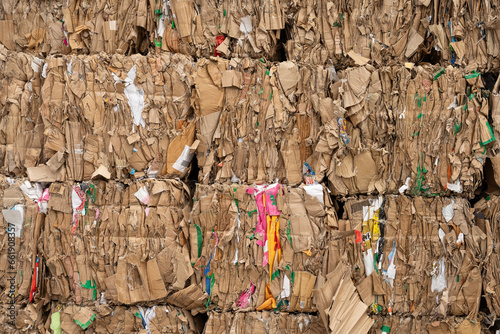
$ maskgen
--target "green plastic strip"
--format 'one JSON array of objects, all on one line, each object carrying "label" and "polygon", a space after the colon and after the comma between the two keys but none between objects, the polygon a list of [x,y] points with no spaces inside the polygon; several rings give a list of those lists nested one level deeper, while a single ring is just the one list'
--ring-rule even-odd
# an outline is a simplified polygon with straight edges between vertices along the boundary
[{"label": "green plastic strip", "polygon": [[275,205],[276,207],[277,203],[275,196],[271,194],[270,196],[272,204],[273,205]]},{"label": "green plastic strip", "polygon": [[[85,213],[87,216],[88,212],[88,207],[89,197],[91,201],[93,203],[95,203],[96,190],[94,185],[91,183],[89,183],[89,190],[88,188],[85,192],[87,198],[85,204]],[[90,190],[93,189],[93,191]]]},{"label": "green plastic strip", "polygon": [[437,80],[444,72],[445,74],[445,69],[443,68],[441,68],[434,76],[433,80]]},{"label": "green plastic strip", "polygon": [[471,79],[475,78],[479,76],[480,76],[482,75],[474,70],[471,74],[467,75],[464,76],[465,79]]},{"label": "green plastic strip", "polygon": [[93,293],[93,300],[96,300],[97,293],[96,288],[95,281],[93,285],[91,280],[86,280],[88,281],[84,284],[81,284],[80,282],[81,287],[86,288],[84,289],[89,289],[94,290]]},{"label": "green plastic strip", "polygon": [[290,221],[288,221],[287,236],[291,246],[292,246],[293,249],[292,243],[292,240],[290,234],[291,224],[290,226]]},{"label": "green plastic strip", "polygon": [[272,274],[271,279],[272,282],[277,276],[278,278],[280,274],[279,270],[277,270]]},{"label": "green plastic strip", "polygon": [[342,27],[342,23],[341,23],[343,18],[343,14],[341,12],[339,15],[339,21],[334,22],[334,27]]},{"label": "green plastic strip", "polygon": [[283,299],[279,301],[275,309],[277,310],[280,309],[283,304],[284,299],[283,301]]},{"label": "green plastic strip", "polygon": [[415,100],[417,100],[418,107],[421,108],[422,100],[418,95],[418,93],[416,93],[414,99]]},{"label": "green plastic strip", "polygon": [[80,321],[76,320],[75,321],[76,324],[78,325],[84,330],[95,320],[96,316],[97,315],[93,314],[90,319],[90,320],[85,323],[81,323]]},{"label": "green plastic strip", "polygon": [[481,147],[482,146],[485,146],[490,143],[496,140],[493,130],[489,122],[486,122],[486,125],[490,134],[491,138],[485,142],[480,142]]},{"label": "green plastic strip", "polygon": [[197,235],[198,253],[198,257],[201,257],[202,249],[202,244],[203,238],[201,229],[199,225],[195,224],[195,226],[197,231]]},{"label": "green plastic strip", "polygon": [[417,193],[418,194],[422,192],[423,185],[425,178],[424,174],[427,172],[424,165],[424,157],[422,152],[421,157],[421,162],[419,162],[419,164],[417,168],[417,183],[414,189]]},{"label": "green plastic strip", "polygon": [[155,42],[155,46],[161,48],[162,46],[162,42],[161,41],[157,41],[155,38],[154,44]]},{"label": "green plastic strip", "polygon": [[89,187],[92,189],[93,189],[92,195],[91,198],[92,203],[95,203],[96,195],[96,190],[95,185],[94,185],[91,183],[89,183]]}]

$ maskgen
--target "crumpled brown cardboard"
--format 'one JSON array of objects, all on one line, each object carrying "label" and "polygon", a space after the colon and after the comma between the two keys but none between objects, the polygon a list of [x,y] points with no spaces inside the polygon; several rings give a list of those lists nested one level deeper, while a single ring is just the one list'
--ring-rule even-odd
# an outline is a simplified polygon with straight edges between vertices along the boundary
[{"label": "crumpled brown cardboard", "polygon": [[282,332],[295,334],[302,333],[311,333],[318,334],[327,332],[322,326],[318,316],[304,313],[289,313],[259,312],[235,313],[226,313],[210,312],[205,331],[208,334],[223,334],[235,332],[242,333],[257,333],[262,334]]}]

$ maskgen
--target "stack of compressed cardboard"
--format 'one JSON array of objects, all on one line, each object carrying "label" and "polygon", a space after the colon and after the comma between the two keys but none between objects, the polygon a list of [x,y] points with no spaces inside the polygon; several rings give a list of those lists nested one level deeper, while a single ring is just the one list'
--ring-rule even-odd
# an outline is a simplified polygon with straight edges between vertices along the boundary
[{"label": "stack of compressed cardboard", "polygon": [[287,60],[298,60],[315,64],[362,65],[371,60],[381,65],[389,61],[440,61],[461,66],[475,63],[484,71],[500,68],[499,6],[493,1],[479,3],[421,0],[415,2],[393,1],[339,1],[246,1],[241,3],[233,1],[214,2],[185,0],[172,2],[139,0],[126,2],[103,1],[88,3],[77,1],[20,1],[4,1],[0,9],[0,42],[11,50],[51,54],[65,54],[77,52],[86,54],[104,52],[114,54],[146,53],[148,50],[178,52],[199,57],[218,55],[228,57],[244,57],[278,59],[285,49]]},{"label": "stack of compressed cardboard", "polygon": [[[189,252],[186,241],[187,227],[186,216],[189,212],[189,190],[181,181],[167,180],[139,181],[126,185],[116,182],[91,182],[72,185],[68,183],[52,183],[49,190],[48,212],[45,221],[45,231],[43,235],[43,251],[48,269],[47,292],[53,299],[64,303],[73,302],[79,305],[91,303],[100,299],[110,303],[130,305],[168,299],[170,295],[175,299],[177,293],[189,285],[189,278],[193,272],[189,260]],[[186,305],[187,308],[201,307],[202,305]]]},{"label": "stack of compressed cardboard", "polygon": [[475,64],[485,71],[494,69],[498,70],[500,66],[500,40],[498,15],[500,9],[497,3],[489,1],[474,3],[455,1],[421,0],[414,1],[302,1],[294,2],[287,12],[293,20],[291,27],[292,33],[286,47],[288,60],[298,59],[316,64],[332,63],[336,66],[345,64],[362,65],[371,60],[380,65],[393,61],[401,62],[440,61],[461,66]]},{"label": "stack of compressed cardboard", "polygon": [[[41,231],[43,231],[43,213],[38,211],[46,209],[47,203],[41,200],[42,194],[41,187],[17,180],[6,179],[2,176],[0,182],[0,198],[2,209],[2,214],[0,218],[1,239],[0,256],[0,319],[2,323],[2,332],[13,333],[19,330],[30,328],[34,329],[43,325],[43,318],[41,312],[41,303],[38,304],[40,284],[33,285],[33,277],[44,275],[46,271],[43,257],[39,255],[38,248]],[[8,322],[13,325],[7,326]],[[36,301],[35,305],[30,303]],[[38,202],[34,201],[35,197]]]},{"label": "stack of compressed cardboard", "polygon": [[298,313],[282,313],[260,312],[236,313],[224,313],[210,312],[208,321],[205,330],[205,334],[223,334],[236,332],[239,333],[255,333],[259,334],[282,333],[287,333],[296,334],[300,333],[319,334],[327,333],[321,323],[317,315]]},{"label": "stack of compressed cardboard", "polygon": [[375,198],[351,199],[346,202],[345,219],[338,223],[346,229],[352,228],[361,231],[359,240],[340,240],[336,242],[342,252],[355,253],[354,257],[347,259],[354,269],[352,275],[361,298],[377,313],[384,310],[399,315],[403,314],[447,316],[467,316],[472,320],[477,320],[480,303],[484,260],[488,252],[486,230],[475,224],[468,201],[462,198],[453,197],[433,198],[397,196],[387,196]]},{"label": "stack of compressed cardboard", "polygon": [[[500,78],[495,85],[490,82],[500,68],[500,6],[493,1],[439,1],[435,0],[354,2],[274,1],[243,2],[175,1],[49,1],[5,0],[0,2],[0,230],[0,316],[2,332],[106,333],[225,332],[290,333],[478,333],[493,325],[500,314],[500,275],[496,265],[499,198],[492,195],[471,206],[468,200],[479,193],[488,167],[495,172],[488,185],[500,184]],[[195,316],[208,317],[204,330]]]},{"label": "stack of compressed cardboard", "polygon": [[147,1],[114,2],[106,1],[83,3],[75,0],[67,1],[35,1],[22,0],[18,1],[3,1],[0,7],[0,42],[13,51],[25,51],[30,50],[37,53],[54,54],[67,54],[73,51],[84,53],[97,53],[102,52],[123,54],[133,52],[145,52],[149,46],[149,36],[148,31],[152,31],[155,27],[153,12],[154,8],[147,5]]},{"label": "stack of compressed cardboard", "polygon": [[[2,221],[5,240],[10,236],[11,228],[15,237],[14,250],[10,252],[7,241],[2,249],[2,304],[6,305],[11,302],[10,290],[16,291],[15,304],[20,307],[29,303],[27,309],[19,310],[16,325],[5,329],[14,331],[43,326],[46,304],[53,301],[64,308],[59,319],[50,318],[56,328],[58,321],[65,332],[74,333],[76,323],[83,329],[88,328],[100,331],[104,325],[111,333],[113,326],[123,326],[133,328],[151,322],[158,328],[164,327],[177,333],[182,326],[187,330],[193,327],[185,316],[178,317],[178,313],[203,309],[206,297],[203,291],[190,283],[190,277],[193,273],[189,258],[187,217],[190,211],[190,190],[183,182],[176,180],[150,180],[125,183],[101,180],[81,183],[52,183],[45,190],[41,184],[20,181],[10,184],[4,180]],[[138,321],[132,316],[135,312],[120,308],[113,310],[114,305],[168,305],[182,306],[183,311],[171,307],[159,306],[155,312],[144,306],[143,319],[146,315],[148,320]],[[108,315],[131,312],[124,324],[119,324]],[[12,286],[3,284],[10,282],[9,275],[13,278]]]},{"label": "stack of compressed cardboard", "polygon": [[127,57],[116,55],[50,57],[42,59],[24,54],[8,52],[3,48],[1,63],[4,70],[1,74],[2,90],[0,105],[3,115],[1,120],[2,170],[4,174],[19,176],[27,175],[33,182],[74,181],[88,180],[99,176],[109,179],[182,176],[189,172],[192,156],[191,147],[195,142],[195,126],[190,111],[191,83],[191,59],[185,56],[166,54],[156,57],[145,57],[138,55]]},{"label": "stack of compressed cardboard", "polygon": [[283,47],[279,42],[285,34],[285,1],[274,1],[246,2],[242,4],[229,1],[218,3],[205,1],[197,2],[186,0],[173,2],[140,0],[125,2],[106,1],[86,3],[74,0],[67,1],[21,1],[4,1],[0,9],[0,42],[11,50],[50,54],[67,54],[74,52],[85,54],[105,52],[111,54],[147,53],[150,49],[161,53],[166,51],[190,55],[208,57],[212,55],[266,57],[277,57]]},{"label": "stack of compressed cardboard", "polygon": [[[43,220],[42,216],[39,212],[39,204],[42,208],[46,203],[35,203],[33,199],[37,196],[37,201],[42,195],[39,187],[33,186],[28,182],[24,183],[19,181],[9,180],[2,177],[1,184],[1,193],[2,213],[1,218],[2,242],[1,254],[2,264],[0,270],[2,294],[2,303],[9,303],[11,295],[11,289],[15,286],[15,291],[20,301],[27,301],[30,297],[31,281],[37,260],[37,246],[41,231],[43,227]],[[24,273],[18,276],[19,272]]]},{"label": "stack of compressed cardboard", "polygon": [[319,101],[327,96],[329,70],[288,62],[276,64],[257,60],[241,59],[224,60],[219,58],[215,60],[199,60],[194,75],[194,106],[198,124],[197,134],[200,142],[197,155],[200,168],[200,182],[209,183],[216,181],[239,180],[247,184],[258,183],[272,183],[277,178],[291,185],[298,185],[302,180],[302,164],[310,154],[316,143],[321,125]]},{"label": "stack of compressed cardboard", "polygon": [[268,186],[220,185],[198,186],[194,198],[194,204],[190,219],[191,261],[194,265],[197,281],[209,295],[207,308],[222,311],[250,311],[266,309],[279,309],[292,312],[314,312],[316,308],[312,301],[312,291],[315,286],[318,273],[325,270],[323,259],[327,236],[326,227],[335,225],[337,221],[336,216],[325,188],[319,184],[294,188],[276,183]]},{"label": "stack of compressed cardboard", "polygon": [[258,61],[217,59],[198,61],[194,74],[194,105],[197,118],[199,178],[200,182],[227,181],[251,183],[273,182],[276,178],[289,185],[299,185],[303,180],[303,171],[309,168],[318,182],[325,181],[335,195],[406,192],[413,195],[448,195],[462,192],[471,198],[482,180],[487,146],[496,139],[488,119],[491,108],[480,74],[474,70],[435,66],[391,66],[378,68],[368,65],[336,72],[333,68],[290,62],[271,64]]},{"label": "stack of compressed cardboard", "polygon": [[188,311],[178,308],[170,306],[136,307],[131,307],[100,305],[89,307],[83,307],[75,305],[70,305],[63,307],[55,307],[51,311],[50,327],[47,323],[44,330],[62,333],[78,333],[91,332],[107,334],[120,333],[183,333],[194,334],[195,323],[192,316]]}]

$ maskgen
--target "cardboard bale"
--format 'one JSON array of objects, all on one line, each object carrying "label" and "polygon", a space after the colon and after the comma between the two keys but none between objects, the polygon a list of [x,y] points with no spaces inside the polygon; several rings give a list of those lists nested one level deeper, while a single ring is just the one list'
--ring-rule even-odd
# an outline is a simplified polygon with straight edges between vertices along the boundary
[{"label": "cardboard bale", "polygon": [[195,69],[194,108],[197,119],[197,137],[200,141],[197,152],[197,159],[200,169],[199,182],[209,184],[215,181],[238,180],[245,183],[273,183],[277,177],[281,182],[296,186],[302,182],[302,171],[304,162],[311,154],[316,144],[321,125],[319,113],[313,106],[319,99],[327,97],[327,70],[289,62],[276,64],[247,59],[238,59],[226,60],[199,60]]},{"label": "cardboard bale", "polygon": [[317,284],[317,277],[323,267],[323,258],[327,236],[326,225],[335,225],[336,215],[325,189],[321,184],[305,185],[295,188],[276,183],[271,185],[252,186],[215,184],[209,186],[199,185],[194,196],[195,200],[190,219],[190,228],[191,261],[194,265],[195,274],[198,283],[209,296],[208,309],[249,311],[265,309],[277,309],[293,312],[314,312],[316,308],[313,302],[312,291]]},{"label": "cardboard bale", "polygon": [[241,5],[228,1],[222,3],[206,2],[196,2],[188,0],[169,2],[134,1],[125,3],[99,3],[83,4],[74,0],[66,2],[59,0],[50,3],[39,1],[33,3],[25,0],[11,2],[0,8],[0,42],[12,51],[53,54],[67,54],[71,53],[92,54],[103,52],[114,54],[146,53],[155,50],[159,53],[167,51],[200,57],[209,57],[215,55],[229,56],[279,57],[282,47],[280,41],[285,34],[285,1],[271,1],[249,2]]},{"label": "cardboard bale", "polygon": [[27,168],[38,166],[43,147],[44,137],[44,129],[40,117],[42,76],[43,60],[26,54],[9,52],[0,44],[0,107],[2,114],[0,121],[1,132],[0,137],[0,168],[2,175],[13,175],[22,176]]},{"label": "cardboard bale", "polygon": [[53,303],[50,314],[45,325],[46,332],[51,332],[64,334],[75,333],[158,333],[188,333],[192,334],[197,333],[192,315],[187,311],[171,306],[166,305],[149,307],[147,306],[135,306],[131,307],[117,306],[111,306],[107,304],[98,304],[93,306],[63,305]]},{"label": "cardboard bale", "polygon": [[285,62],[274,64],[247,60],[203,60],[197,62],[194,78],[194,106],[197,122],[199,181],[205,184],[220,181],[270,183],[276,179],[291,185],[297,185],[311,177],[318,182],[327,182],[334,195],[343,195],[371,193],[403,193],[428,196],[460,194],[471,197],[482,182],[483,167],[490,147],[496,144],[496,137],[488,115],[492,107],[483,89],[482,77],[476,70],[424,65],[410,69],[397,65],[377,68],[367,65],[336,72],[321,66],[314,67],[308,64]]},{"label": "cardboard bale", "polygon": [[[113,55],[105,58],[99,56],[87,57],[47,58],[47,74],[42,91],[42,116],[47,134],[44,155],[48,159],[61,150],[65,151],[67,179],[78,181],[99,177],[109,179],[134,178],[164,176],[184,176],[189,170],[190,162],[189,147],[187,156],[182,151],[194,143],[194,126],[189,118],[189,106],[191,85],[190,58],[166,54],[158,57],[148,57],[138,56],[126,57]],[[58,137],[65,138],[65,146],[55,147],[48,144],[56,141]],[[54,87],[62,87],[57,93]]]},{"label": "cardboard bale", "polygon": [[42,198],[42,187],[23,180],[7,180],[2,177],[0,184],[0,196],[2,200],[2,212],[0,216],[0,246],[0,286],[1,292],[0,299],[2,304],[14,303],[14,306],[25,305],[28,301],[37,302],[45,296],[42,278],[45,274],[44,261],[40,242],[44,227],[46,203]]},{"label": "cardboard bale", "polygon": [[[496,140],[488,120],[489,103],[482,91],[482,79],[480,73],[448,67],[430,66],[417,67],[412,70],[399,66],[376,68],[367,66],[349,69],[339,74],[341,79],[338,91],[343,107],[324,129],[313,157],[308,161],[313,170],[321,170],[327,161],[328,172],[326,176],[333,194],[340,195],[363,193],[406,193],[411,195],[438,196],[460,195],[471,197],[482,182],[482,172],[488,147]],[[342,126],[336,126],[336,119],[342,121]]]},{"label": "cardboard bale", "polygon": [[322,326],[317,315],[301,313],[288,313],[282,312],[278,313],[262,311],[264,312],[233,313],[227,312],[228,313],[209,312],[209,316],[204,333],[209,334],[247,333],[256,333],[260,334],[275,333],[289,333],[293,334],[304,333],[312,333],[316,334],[323,333],[328,333]]},{"label": "cardboard bale", "polygon": [[0,179],[0,201],[2,208],[0,219],[0,319],[2,323],[0,329],[1,333],[28,333],[42,327],[44,323],[43,314],[43,301],[46,296],[45,287],[43,283],[43,278],[46,274],[45,262],[42,255],[41,236],[44,230],[44,221],[47,203],[44,199],[42,186],[22,179],[10,179],[3,176]]},{"label": "cardboard bale", "polygon": [[453,333],[460,334],[476,334],[487,333],[488,329],[479,322],[471,321],[464,317],[455,317],[451,316],[444,318],[438,318],[431,316],[414,317],[408,316],[390,316],[375,316],[371,317],[375,320],[375,324],[369,333],[372,334],[381,333],[381,330],[389,328],[391,333],[401,334],[404,333],[431,334],[449,334]]},{"label": "cardboard bale", "polygon": [[395,315],[410,314],[422,316],[438,315],[443,317],[454,316],[466,316],[472,321],[478,321],[482,285],[482,274],[485,267],[484,260],[488,254],[488,231],[479,225],[475,225],[468,201],[462,198],[450,197],[425,198],[388,195],[384,197],[351,199],[347,200],[344,213],[345,223],[356,234],[347,238],[340,238],[336,242],[344,261],[348,264],[354,283],[361,298],[375,313],[390,312]]},{"label": "cardboard bale", "polygon": [[0,12],[1,22],[6,29],[1,32],[6,34],[0,37],[0,41],[12,51],[27,51],[35,53],[56,54],[67,54],[71,52],[86,53],[97,53],[102,52],[122,54],[133,52],[145,52],[149,45],[148,31],[152,32],[154,20],[153,7],[148,11],[148,1],[136,1],[115,3],[97,2],[83,4],[77,1],[38,1],[32,2],[24,0],[7,2]]},{"label": "cardboard bale", "polygon": [[[93,181],[81,183],[52,183],[49,188],[49,205],[43,236],[43,252],[48,270],[44,278],[48,298],[63,303],[75,303],[79,305],[90,305],[100,300],[113,305],[132,305],[154,302],[158,305],[165,304],[168,296],[190,287],[193,270],[190,263],[187,216],[190,210],[190,192],[185,184],[177,180],[144,180],[126,183],[111,181]],[[205,294],[201,292],[201,301],[186,309],[202,308]]]},{"label": "cardboard bale", "polygon": [[500,269],[496,261],[500,258],[500,252],[496,243],[499,238],[500,227],[499,224],[500,197],[495,195],[490,195],[480,198],[478,202],[474,204],[474,215],[477,229],[483,232],[478,239],[480,242],[480,248],[474,251],[481,255],[480,260],[485,264],[482,276],[483,294],[492,319],[498,318],[500,311],[500,286],[499,281]]},{"label": "cardboard bale", "polygon": [[291,36],[287,41],[285,48],[288,60],[299,60],[316,64],[333,64],[334,66],[361,65],[371,62],[380,66],[390,61],[419,63],[423,61],[460,66],[475,65],[485,71],[498,70],[500,63],[500,41],[498,16],[499,8],[491,2],[481,6],[468,6],[464,3],[429,0],[419,0],[411,3],[384,1],[300,1],[291,3],[286,12],[291,21],[289,27]]},{"label": "cardboard bale", "polygon": [[3,320],[0,324],[0,331],[7,334],[26,333],[41,333],[45,324],[46,318],[43,308],[43,302],[38,302],[33,304],[32,303],[24,304],[26,303],[10,304],[0,304],[0,320]]},{"label": "cardboard bale", "polygon": [[145,57],[138,55],[128,57],[113,55],[51,57],[41,59],[23,54],[16,55],[3,49],[0,64],[5,69],[0,76],[2,83],[2,96],[0,106],[3,112],[0,122],[2,129],[1,143],[2,171],[5,175],[26,176],[33,182],[49,182],[73,180],[140,178],[146,176],[151,178],[182,177],[189,173],[192,159],[196,148],[194,119],[190,111],[191,87],[191,59],[180,55],[163,54],[157,57]]},{"label": "cardboard bale", "polygon": [[186,0],[164,4],[162,15],[158,18],[155,45],[163,50],[194,55],[198,57],[207,57],[215,55],[226,57],[268,57],[275,58],[279,57],[281,49],[280,40],[285,35],[286,1],[265,1],[238,3],[231,1],[226,1],[218,3],[205,1],[198,2]]}]

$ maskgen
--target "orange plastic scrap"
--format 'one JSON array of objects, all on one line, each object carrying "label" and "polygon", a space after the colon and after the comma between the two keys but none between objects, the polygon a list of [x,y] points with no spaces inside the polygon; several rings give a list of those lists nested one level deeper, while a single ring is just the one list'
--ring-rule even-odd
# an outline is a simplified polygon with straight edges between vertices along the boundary
[{"label": "orange plastic scrap", "polygon": [[[266,295],[264,303],[257,308],[257,311],[273,309],[277,307],[276,301],[271,292],[269,284],[271,283],[273,272],[274,264],[277,256],[278,264],[281,260],[282,253],[281,246],[279,238],[279,231],[280,227],[279,220],[279,216],[271,216],[266,213],[267,228],[266,232],[267,236],[267,249],[269,269],[269,282],[266,286]],[[266,204],[265,197],[266,197],[264,194],[263,199],[264,208]]]},{"label": "orange plastic scrap", "polygon": [[281,249],[279,239],[279,216],[271,216],[267,215],[267,225],[268,247],[268,251],[269,261],[268,259],[269,267],[269,284],[271,281],[272,275],[274,272],[273,270],[276,253],[278,256],[278,264],[281,260]]},{"label": "orange plastic scrap", "polygon": [[265,310],[269,310],[274,309],[278,306],[277,305],[276,301],[271,292],[269,284],[266,284],[265,297],[266,298],[263,304],[258,307],[257,310],[258,311]]}]

